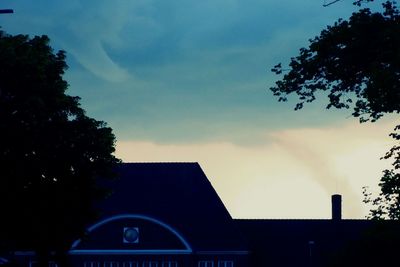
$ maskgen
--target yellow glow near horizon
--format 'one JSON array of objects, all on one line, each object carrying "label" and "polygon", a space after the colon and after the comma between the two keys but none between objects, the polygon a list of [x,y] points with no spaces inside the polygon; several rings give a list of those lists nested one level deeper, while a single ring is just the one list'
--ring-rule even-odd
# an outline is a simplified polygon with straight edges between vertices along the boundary
[{"label": "yellow glow near horizon", "polygon": [[199,162],[204,171],[232,216],[236,218],[330,218],[330,195],[336,193],[343,194],[343,218],[363,218],[367,213],[368,208],[362,202],[362,186],[368,186],[376,190],[382,170],[390,165],[390,162],[379,160],[393,143],[388,134],[395,124],[391,122],[359,125],[356,121],[337,127],[297,129],[272,132],[265,135],[265,143],[257,146],[242,146],[224,142],[170,145],[136,141],[118,141],[116,155],[125,162]]}]

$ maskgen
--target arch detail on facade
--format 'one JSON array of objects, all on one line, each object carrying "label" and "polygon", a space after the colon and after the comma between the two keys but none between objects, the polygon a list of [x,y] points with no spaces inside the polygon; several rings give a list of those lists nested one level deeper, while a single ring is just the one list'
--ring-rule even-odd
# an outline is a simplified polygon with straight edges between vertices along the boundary
[{"label": "arch detail on facade", "polygon": [[[111,216],[96,223],[87,228],[88,235],[89,234],[100,227],[111,222],[124,219],[140,219],[145,221],[149,221],[156,224],[169,231],[181,241],[185,248],[186,249],[170,251],[168,250],[163,250],[157,251],[161,254],[178,253],[183,253],[185,254],[192,253],[192,248],[189,243],[178,231],[171,226],[155,218],[146,215],[136,214],[121,214],[119,215]],[[117,250],[103,250],[97,252],[101,253],[112,254],[121,252],[123,254],[144,254],[151,253],[151,251],[143,250],[125,250],[121,251]],[[72,245],[70,250],[70,254],[78,254],[95,253],[95,251],[84,250],[80,250],[78,247],[81,242],[81,239],[77,239]]]}]

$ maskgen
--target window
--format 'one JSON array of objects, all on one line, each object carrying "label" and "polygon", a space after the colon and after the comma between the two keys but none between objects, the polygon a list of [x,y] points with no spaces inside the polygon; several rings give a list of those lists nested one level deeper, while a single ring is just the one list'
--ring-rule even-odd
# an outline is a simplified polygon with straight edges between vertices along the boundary
[{"label": "window", "polygon": [[158,267],[158,262],[156,261],[144,261],[142,265],[142,267]]},{"label": "window", "polygon": [[95,261],[85,261],[83,265],[85,267],[103,267],[103,264],[99,263],[101,262]]},{"label": "window", "polygon": [[[36,267],[38,266],[37,261],[30,261],[29,263],[29,267]],[[56,262],[52,261],[49,261],[48,266],[51,267],[56,267],[58,266]]]},{"label": "window", "polygon": [[103,262],[103,265],[99,267],[120,267],[119,264],[119,262],[111,261],[107,261]]},{"label": "window", "polygon": [[232,267],[234,266],[233,261],[218,261],[218,267]]},{"label": "window", "polygon": [[138,262],[136,261],[126,261],[128,262],[123,262],[121,266],[120,264],[120,267],[138,267]]},{"label": "window", "polygon": [[199,261],[198,263],[198,267],[212,267],[214,266],[214,262],[212,261]]},{"label": "window", "polygon": [[123,230],[123,243],[126,243],[135,244],[139,243],[139,228],[137,227],[124,227]]},{"label": "window", "polygon": [[176,261],[166,261],[162,262],[162,267],[177,267],[178,265]]}]

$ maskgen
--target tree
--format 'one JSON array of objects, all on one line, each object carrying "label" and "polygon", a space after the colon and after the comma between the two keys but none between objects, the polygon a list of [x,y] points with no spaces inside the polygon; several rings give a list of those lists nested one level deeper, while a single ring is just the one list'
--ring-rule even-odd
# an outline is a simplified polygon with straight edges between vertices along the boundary
[{"label": "tree", "polygon": [[[275,86],[270,88],[279,101],[287,101],[288,95],[297,94],[299,102],[295,105],[295,110],[301,109],[305,103],[313,102],[316,98],[316,92],[324,92],[328,98],[327,108],[348,109],[353,109],[352,115],[359,118],[360,122],[375,121],[381,118],[384,114],[400,112],[400,16],[396,1],[385,1],[381,12],[373,12],[368,8],[362,8],[352,14],[348,20],[340,19],[332,25],[323,30],[320,35],[310,40],[309,48],[301,48],[298,56],[291,58],[288,69],[284,69],[280,63],[271,70],[278,75],[285,73],[282,79],[278,80]],[[380,183],[381,194],[375,199],[368,199],[376,206],[371,211],[371,217],[378,219],[388,218],[393,219],[400,219],[400,146],[396,144],[383,158],[394,160],[393,168],[389,170],[384,170]],[[400,126],[396,126],[395,132],[390,135],[398,142],[400,138]],[[373,0],[359,0],[353,3],[359,6],[364,2],[372,2]]]},{"label": "tree", "polygon": [[0,164],[1,168],[0,183],[0,208],[1,212],[0,243],[5,249],[26,248],[34,248],[45,261],[51,251],[66,252],[74,239],[82,236],[85,226],[94,219],[96,214],[92,208],[93,201],[103,195],[103,189],[96,187],[96,178],[101,177],[113,177],[113,166],[120,161],[113,155],[115,138],[110,128],[103,122],[87,117],[79,103],[80,97],[66,95],[68,84],[62,77],[67,68],[65,51],[53,52],[47,36],[30,38],[25,35],[12,36],[0,31]]}]

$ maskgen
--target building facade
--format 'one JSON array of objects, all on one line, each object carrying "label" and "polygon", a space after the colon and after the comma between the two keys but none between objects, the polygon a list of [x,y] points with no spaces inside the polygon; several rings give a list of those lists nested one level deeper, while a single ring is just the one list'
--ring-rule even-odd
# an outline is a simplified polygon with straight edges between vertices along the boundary
[{"label": "building facade", "polygon": [[[73,243],[69,252],[70,263],[77,267],[244,267],[275,266],[279,267],[300,266],[327,266],[353,243],[357,242],[375,226],[375,222],[364,220],[341,220],[341,198],[337,195],[332,198],[333,220],[247,220],[232,219],[198,163],[123,163],[118,168],[119,179],[100,181],[102,186],[112,189],[113,193],[109,198],[95,205],[101,215],[98,221],[88,226],[86,237]],[[35,254],[30,251],[16,251],[15,256],[21,266],[34,267],[36,263]],[[51,267],[56,267],[56,262],[50,262]],[[400,229],[395,223],[395,229]]]},{"label": "building facade", "polygon": [[[69,252],[70,261],[73,266],[86,267],[179,267],[184,266],[207,267],[247,267],[249,253],[245,241],[235,223],[200,167],[197,163],[123,163],[118,168],[118,179],[101,181],[102,186],[112,189],[113,193],[104,201],[97,204],[96,208],[101,215],[98,221],[88,227],[86,237],[73,243]],[[26,266],[34,267],[35,263],[34,253],[27,251],[20,251],[15,253],[19,262]]]}]

